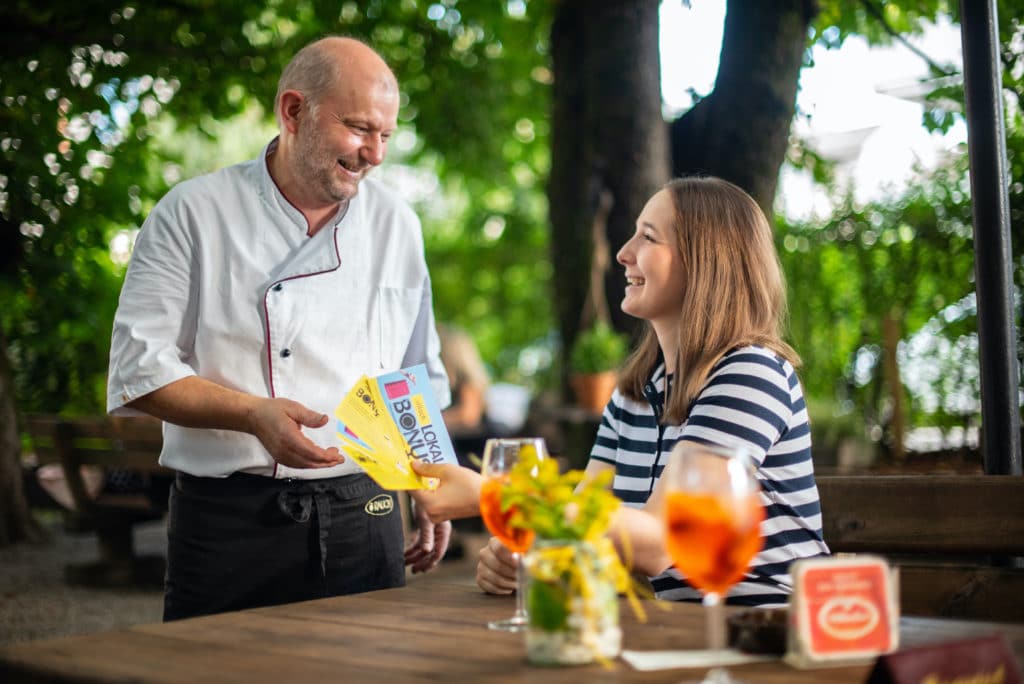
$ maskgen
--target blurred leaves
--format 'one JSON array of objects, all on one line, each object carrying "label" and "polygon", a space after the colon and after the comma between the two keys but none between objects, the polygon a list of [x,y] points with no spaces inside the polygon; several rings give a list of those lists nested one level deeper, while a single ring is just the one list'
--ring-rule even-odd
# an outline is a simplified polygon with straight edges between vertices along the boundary
[{"label": "blurred leaves", "polygon": [[[415,144],[392,156],[436,174],[441,183],[420,205],[441,197],[452,198],[451,211],[424,219],[438,315],[477,332],[482,351],[502,376],[517,367],[515,350],[545,337],[550,327],[546,218],[542,187],[548,166],[546,112],[550,79],[545,51],[549,6],[545,3],[326,2],[310,0],[269,0],[253,3],[224,3],[206,0],[147,3],[102,1],[36,3],[14,0],[0,8],[4,63],[0,79],[0,203],[5,257],[0,264],[0,323],[7,331],[19,378],[19,398],[23,409],[101,411],[110,325],[119,285],[120,266],[102,258],[114,236],[137,227],[157,199],[178,180],[240,160],[258,150],[274,131],[250,119],[249,140],[234,140],[228,157],[218,139],[229,133],[221,122],[258,111],[268,120],[279,73],[296,49],[322,35],[340,33],[370,40],[391,64],[402,86],[401,125]],[[500,203],[492,200],[498,188],[506,195]]]},{"label": "blurred leaves", "polygon": [[[100,0],[36,2],[9,0],[0,7],[0,214],[0,323],[7,332],[22,410],[102,412],[110,327],[123,265],[111,261],[111,240],[128,241],[154,203],[176,181],[252,156],[274,132],[271,109],[278,73],[304,43],[333,32],[371,41],[393,67],[402,86],[401,126],[381,177],[412,173],[423,181],[414,202],[423,220],[438,317],[472,331],[485,359],[499,378],[520,380],[520,351],[554,346],[547,221],[551,82],[548,36],[555,2],[257,0],[251,3],[187,0],[147,3]],[[901,196],[864,207],[846,199],[832,218],[813,223],[779,227],[779,249],[790,286],[791,336],[805,360],[802,376],[811,400],[885,422],[885,402],[874,374],[883,312],[898,311],[905,342],[929,325],[957,351],[970,355],[974,313],[946,314],[973,291],[972,235],[965,160],[963,154]],[[920,32],[923,22],[943,13],[956,20],[959,3],[942,0],[822,0],[809,42],[837,46],[856,33],[877,44]],[[1022,76],[1021,0],[999,0],[999,15],[1007,109],[1011,209],[1015,244],[1021,244],[1024,215],[1024,136],[1021,121]],[[962,115],[962,87],[951,78],[929,95],[924,124],[944,132]],[[947,394],[977,381],[945,357],[934,391]],[[819,183],[831,183],[833,167],[797,143],[789,160],[811,169]],[[926,406],[914,399],[919,420],[960,421],[953,413],[925,417]],[[1015,282],[1020,286],[1024,260],[1015,252]]]}]

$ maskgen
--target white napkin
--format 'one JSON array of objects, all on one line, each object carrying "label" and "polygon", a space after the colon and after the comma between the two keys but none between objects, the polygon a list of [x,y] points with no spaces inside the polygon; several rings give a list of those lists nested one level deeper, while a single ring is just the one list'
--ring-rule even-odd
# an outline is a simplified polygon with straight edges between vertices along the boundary
[{"label": "white napkin", "polygon": [[645,671],[680,668],[705,668],[774,661],[779,658],[772,656],[745,654],[733,649],[723,649],[719,650],[678,650],[656,651],[636,651],[624,650],[621,655],[623,659],[635,669]]}]

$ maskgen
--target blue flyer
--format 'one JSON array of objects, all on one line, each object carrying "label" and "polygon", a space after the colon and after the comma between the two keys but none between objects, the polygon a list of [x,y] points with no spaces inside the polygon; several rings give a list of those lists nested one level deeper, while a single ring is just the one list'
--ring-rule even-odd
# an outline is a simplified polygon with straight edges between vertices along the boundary
[{"label": "blue flyer", "polygon": [[379,389],[379,396],[383,398],[394,422],[415,458],[431,463],[458,463],[453,445],[444,423],[425,365],[419,365],[374,377]]}]

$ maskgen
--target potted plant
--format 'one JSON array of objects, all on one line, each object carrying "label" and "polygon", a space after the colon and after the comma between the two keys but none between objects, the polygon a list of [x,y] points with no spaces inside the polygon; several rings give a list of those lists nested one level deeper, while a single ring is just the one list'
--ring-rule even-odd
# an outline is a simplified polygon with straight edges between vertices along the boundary
[{"label": "potted plant", "polygon": [[627,338],[604,323],[599,323],[579,333],[570,353],[570,384],[573,389],[578,405],[594,413],[600,413],[609,400],[617,382],[617,371],[627,352]]}]

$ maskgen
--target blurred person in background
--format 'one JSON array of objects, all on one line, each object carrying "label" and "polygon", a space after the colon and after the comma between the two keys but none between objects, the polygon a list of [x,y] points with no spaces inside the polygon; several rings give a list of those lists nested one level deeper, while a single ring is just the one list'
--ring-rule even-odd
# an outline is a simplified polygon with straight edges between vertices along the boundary
[{"label": "blurred person in background", "polygon": [[463,432],[470,434],[484,430],[486,411],[486,397],[490,379],[475,343],[467,332],[453,325],[441,323],[437,326],[441,347],[441,359],[448,377],[451,396],[451,405],[442,412],[447,429],[454,437]]}]

